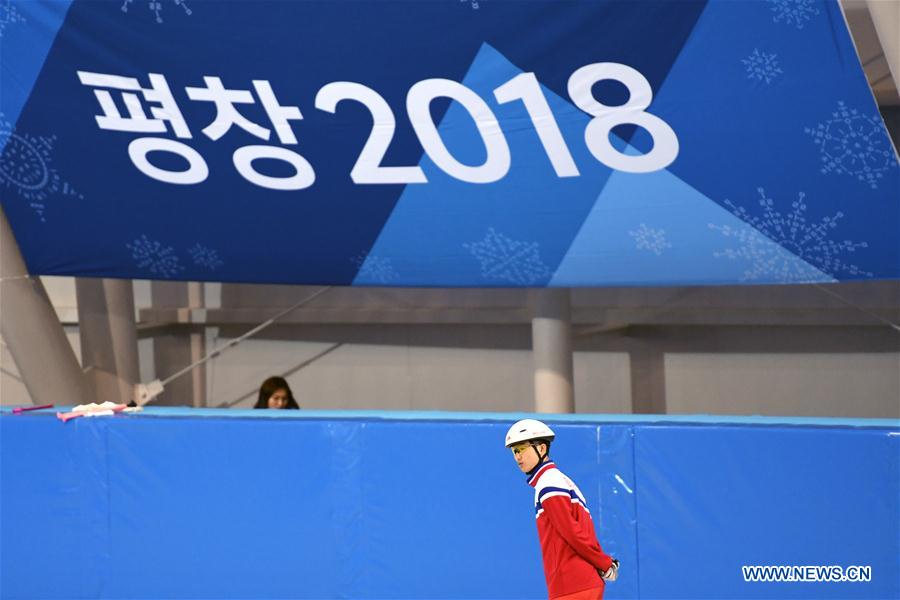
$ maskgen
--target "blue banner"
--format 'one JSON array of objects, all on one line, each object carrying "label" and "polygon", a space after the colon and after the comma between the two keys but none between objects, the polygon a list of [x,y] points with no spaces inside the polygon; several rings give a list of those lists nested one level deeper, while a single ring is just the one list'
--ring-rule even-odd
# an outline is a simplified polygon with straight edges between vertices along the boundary
[{"label": "blue banner", "polygon": [[129,278],[346,285],[515,287],[793,283],[900,278],[900,168],[835,0],[634,1],[368,0],[199,2],[194,0],[32,1],[1,0],[0,5],[0,194],[31,274]]}]

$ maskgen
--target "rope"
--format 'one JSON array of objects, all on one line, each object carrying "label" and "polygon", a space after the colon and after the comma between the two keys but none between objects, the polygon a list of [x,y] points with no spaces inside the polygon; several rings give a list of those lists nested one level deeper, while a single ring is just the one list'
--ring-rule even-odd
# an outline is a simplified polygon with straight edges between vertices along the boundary
[{"label": "rope", "polygon": [[877,320],[900,332],[900,324],[891,321],[875,313],[870,310],[856,304],[825,287],[820,284],[814,284],[817,288],[834,297],[849,306],[855,308]]},{"label": "rope", "polygon": [[195,368],[218,356],[222,353],[236,346],[246,339],[268,327],[278,320],[330,290],[331,286],[323,288],[279,313],[237,338],[231,340],[223,346],[218,347],[199,360],[194,362],[161,381],[163,387],[179,377],[189,372]]}]

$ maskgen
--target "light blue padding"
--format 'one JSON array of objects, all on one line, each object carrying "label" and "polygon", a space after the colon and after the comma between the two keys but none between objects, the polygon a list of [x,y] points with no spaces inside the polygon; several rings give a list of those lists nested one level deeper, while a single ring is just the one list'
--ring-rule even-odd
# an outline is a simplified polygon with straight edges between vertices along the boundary
[{"label": "light blue padding", "polygon": [[[373,413],[308,411],[251,411],[157,408],[138,414],[59,421],[51,412],[0,414],[0,596],[4,599],[140,598],[177,599],[488,599],[527,600],[547,597],[533,507],[534,493],[502,444],[510,422],[525,415],[462,413],[379,413],[407,419],[342,418]],[[663,598],[900,598],[900,508],[900,438],[896,422],[888,427],[807,426],[791,427],[725,417],[714,423],[654,421],[660,417],[574,416],[543,415],[557,434],[551,451],[558,467],[580,487],[603,550],[621,560],[620,579],[605,590],[608,598],[656,599]],[[741,565],[871,565],[871,583],[744,583]],[[701,577],[673,577],[683,565],[703,565]]]},{"label": "light blue padding", "polygon": [[[769,239],[759,231],[666,170],[637,174],[617,171],[611,176],[551,282],[552,286],[578,286],[587,281],[604,281],[611,285],[663,285],[718,284],[742,280],[757,283],[812,282],[830,282],[834,279]],[[642,154],[630,146],[627,155]]]},{"label": "light blue padding", "polygon": [[[894,433],[866,430],[766,427],[635,427],[633,444],[636,488],[636,536],[639,546],[640,598],[671,600],[729,599],[883,599],[900,597],[900,452],[900,438]],[[864,583],[828,582],[755,583],[742,580],[742,565],[857,565],[871,567],[872,580]],[[673,577],[673,565],[702,564],[701,577]]]},{"label": "light blue padding", "polygon": [[[118,417],[233,418],[351,420],[436,421],[454,421],[513,422],[520,419],[533,418],[553,423],[630,424],[663,424],[667,423],[708,425],[712,424],[733,425],[778,425],[891,428],[900,431],[900,419],[883,419],[785,416],[741,416],[698,414],[661,414],[657,415],[639,414],[595,414],[591,413],[563,414],[487,412],[354,410],[268,410],[201,408],[158,406],[149,405],[137,413],[119,415]],[[21,416],[71,411],[72,406],[57,406],[53,408],[25,413]],[[14,406],[1,406],[0,414],[12,414]]]},{"label": "light blue padding", "polygon": [[[590,117],[545,87],[541,87],[580,172],[578,177],[558,178],[521,100],[498,105],[494,96],[494,89],[523,72],[487,43],[483,45],[462,82],[486,101],[498,119],[511,152],[511,168],[504,178],[491,184],[469,184],[448,176],[425,155],[420,164],[428,180],[428,184],[408,184],[369,254],[372,268],[365,264],[353,283],[357,285],[381,285],[396,277],[412,285],[471,285],[480,282],[487,286],[546,285],[612,170],[598,162],[586,149],[583,133]],[[450,154],[465,165],[483,165],[487,153],[470,115],[459,103],[453,101],[437,129]]]},{"label": "light blue padding", "polygon": [[[0,3],[0,79],[0,117],[0,133],[8,126],[14,127],[21,111],[32,90],[52,44],[73,0],[58,0],[43,2],[28,0],[8,0]],[[0,153],[10,137],[0,134]]]}]

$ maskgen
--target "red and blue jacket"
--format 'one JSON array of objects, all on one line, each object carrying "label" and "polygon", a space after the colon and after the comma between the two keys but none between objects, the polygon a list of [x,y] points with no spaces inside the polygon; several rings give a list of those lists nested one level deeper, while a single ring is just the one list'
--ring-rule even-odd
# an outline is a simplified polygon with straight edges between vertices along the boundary
[{"label": "red and blue jacket", "polygon": [[597,572],[609,570],[613,559],[604,553],[597,539],[590,513],[583,495],[575,484],[559,470],[551,460],[540,465],[529,475],[528,482],[535,490],[535,508],[537,527],[542,551],[545,576],[550,599],[586,590],[599,588],[602,594],[605,583]]}]

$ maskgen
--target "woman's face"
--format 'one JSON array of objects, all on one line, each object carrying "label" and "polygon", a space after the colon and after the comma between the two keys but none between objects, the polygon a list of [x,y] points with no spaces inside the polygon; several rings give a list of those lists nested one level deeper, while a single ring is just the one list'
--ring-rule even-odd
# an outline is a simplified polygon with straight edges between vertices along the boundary
[{"label": "woman's face", "polygon": [[268,399],[268,409],[283,409],[287,406],[288,398],[288,392],[284,389],[277,389]]}]

